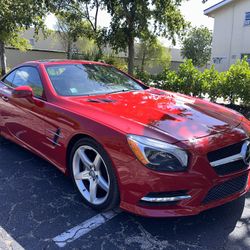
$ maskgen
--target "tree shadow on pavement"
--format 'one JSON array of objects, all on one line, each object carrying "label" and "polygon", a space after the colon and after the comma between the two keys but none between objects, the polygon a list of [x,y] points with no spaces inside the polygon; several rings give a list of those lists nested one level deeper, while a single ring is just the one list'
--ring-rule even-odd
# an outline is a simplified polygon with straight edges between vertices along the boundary
[{"label": "tree shadow on pavement", "polygon": [[[139,217],[131,215],[132,220],[136,223],[142,231],[146,232],[152,237],[156,237],[158,241],[165,241],[166,247],[176,246],[178,250],[181,248],[186,249],[191,248],[214,249],[223,248],[228,246],[230,247],[233,242],[238,246],[249,248],[249,245],[245,245],[241,240],[234,242],[234,239],[230,237],[230,234],[234,232],[235,228],[240,224],[244,224],[244,228],[248,226],[248,220],[242,216],[245,204],[245,198],[241,196],[241,198],[226,205],[203,212],[199,215],[187,217],[159,219],[154,219]],[[248,237],[250,240],[250,235],[248,231],[246,236],[245,233],[241,235],[241,239]],[[250,215],[249,213],[248,219],[250,219]]]}]

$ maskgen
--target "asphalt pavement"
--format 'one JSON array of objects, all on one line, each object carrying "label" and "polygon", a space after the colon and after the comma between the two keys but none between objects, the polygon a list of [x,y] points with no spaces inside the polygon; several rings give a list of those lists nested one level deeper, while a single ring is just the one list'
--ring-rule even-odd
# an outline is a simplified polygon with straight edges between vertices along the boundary
[{"label": "asphalt pavement", "polygon": [[[156,219],[139,217],[122,211],[107,219],[105,215],[101,215],[82,204],[80,196],[76,193],[70,180],[52,165],[24,149],[0,137],[0,250],[11,249],[105,249],[158,249],[227,249],[231,250],[250,249],[250,194],[226,205],[206,211],[196,216],[177,218]],[[56,243],[54,238],[75,227],[74,235],[62,245]],[[79,225],[87,226],[88,231],[79,231]]]}]

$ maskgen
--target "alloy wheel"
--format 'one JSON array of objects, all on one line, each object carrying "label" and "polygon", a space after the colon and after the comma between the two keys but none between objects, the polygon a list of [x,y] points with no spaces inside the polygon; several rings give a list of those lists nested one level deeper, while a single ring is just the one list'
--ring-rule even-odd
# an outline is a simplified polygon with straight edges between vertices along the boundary
[{"label": "alloy wheel", "polygon": [[73,177],[77,187],[85,199],[90,203],[94,205],[98,205],[103,204],[106,200],[108,196],[110,189],[110,179],[108,171],[105,162],[99,153],[92,147],[88,145],[83,145],[76,149],[73,158],[72,166],[73,168]]}]

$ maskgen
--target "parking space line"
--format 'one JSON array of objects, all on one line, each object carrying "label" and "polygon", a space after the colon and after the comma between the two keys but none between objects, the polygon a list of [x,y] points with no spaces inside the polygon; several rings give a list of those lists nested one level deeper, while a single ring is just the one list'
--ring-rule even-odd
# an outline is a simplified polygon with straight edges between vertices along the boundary
[{"label": "parking space line", "polygon": [[53,241],[58,245],[56,246],[62,247],[66,246],[68,243],[72,242],[93,230],[110,220],[121,212],[120,210],[112,210],[102,213],[100,213],[89,219],[76,226],[61,234],[53,238]]},{"label": "parking space line", "polygon": [[24,250],[24,248],[16,241],[14,239],[7,231],[0,226],[0,245],[7,249],[13,249],[20,250]]}]

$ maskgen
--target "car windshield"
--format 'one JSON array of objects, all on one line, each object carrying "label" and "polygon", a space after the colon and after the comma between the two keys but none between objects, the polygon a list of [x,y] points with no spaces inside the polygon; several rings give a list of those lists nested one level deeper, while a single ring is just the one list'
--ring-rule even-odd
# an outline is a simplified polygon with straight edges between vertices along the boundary
[{"label": "car windshield", "polygon": [[65,96],[79,96],[90,95],[105,94],[137,90],[142,90],[146,88],[138,83],[134,80],[125,74],[111,66],[102,65],[94,64],[61,64],[59,65],[50,65],[46,67],[47,72],[56,92],[60,95]]}]

